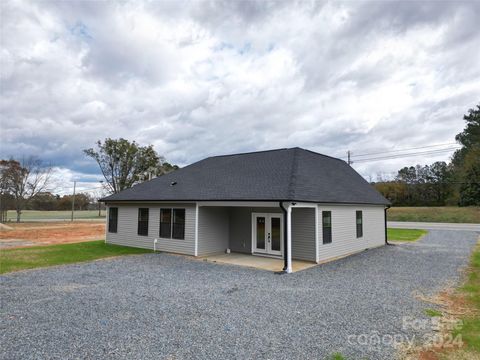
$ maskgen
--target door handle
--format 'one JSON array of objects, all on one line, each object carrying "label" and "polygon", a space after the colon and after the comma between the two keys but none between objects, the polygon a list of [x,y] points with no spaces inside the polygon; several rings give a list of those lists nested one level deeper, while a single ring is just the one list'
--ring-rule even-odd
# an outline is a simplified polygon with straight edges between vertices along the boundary
[{"label": "door handle", "polygon": [[271,239],[270,233],[268,233],[268,242],[270,242],[270,237]]}]

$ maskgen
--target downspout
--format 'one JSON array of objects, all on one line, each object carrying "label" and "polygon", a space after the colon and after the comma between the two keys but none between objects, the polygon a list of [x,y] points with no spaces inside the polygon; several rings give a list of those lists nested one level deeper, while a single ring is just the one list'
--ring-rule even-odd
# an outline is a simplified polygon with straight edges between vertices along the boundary
[{"label": "downspout", "polygon": [[[109,219],[109,214],[110,210],[108,205],[107,207],[107,203],[105,203],[106,213],[106,220],[105,233],[105,237],[104,244],[107,244],[107,237],[108,233]],[[118,218],[118,215],[117,216]]]},{"label": "downspout", "polygon": [[388,242],[387,229],[387,211],[390,207],[390,205],[387,205],[384,210],[384,217],[385,235],[385,244],[388,245],[393,245]]},{"label": "downspout", "polygon": [[288,265],[287,255],[288,257],[287,250],[288,252],[287,235],[288,230],[287,217],[287,210],[283,205],[283,201],[279,201],[279,205],[282,210],[284,218],[283,224],[284,226],[284,237],[283,235],[284,245],[283,247],[284,251],[284,267],[283,269],[284,273],[287,269]]}]

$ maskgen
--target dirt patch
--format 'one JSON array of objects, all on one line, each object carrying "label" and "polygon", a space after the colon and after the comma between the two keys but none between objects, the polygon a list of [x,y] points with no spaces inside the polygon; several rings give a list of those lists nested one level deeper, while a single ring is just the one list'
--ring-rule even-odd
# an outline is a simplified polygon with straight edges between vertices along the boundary
[{"label": "dirt patch", "polygon": [[[413,295],[418,299],[426,303],[435,306],[437,311],[438,310],[442,315],[434,318],[438,320],[438,325],[433,331],[431,335],[430,340],[423,344],[418,344],[412,347],[407,344],[399,349],[399,358],[403,360],[448,360],[457,359],[450,356],[461,350],[462,345],[458,338],[453,338],[452,333],[453,329],[461,323],[459,316],[467,313],[470,311],[466,305],[465,298],[455,291],[455,288],[450,285],[434,296],[426,296],[418,293]],[[472,360],[475,358],[464,358]]]},{"label": "dirt patch", "polygon": [[[480,360],[480,355],[465,348],[460,336],[455,338],[452,333],[456,326],[462,326],[462,322],[461,318],[466,317],[479,315],[478,311],[472,307],[465,294],[457,289],[459,285],[449,284],[441,291],[433,296],[425,296],[418,293],[413,295],[418,299],[426,303],[432,304],[441,312],[441,316],[438,317],[439,323],[437,338],[441,340],[434,343],[413,348],[400,349],[400,358],[405,360]],[[463,269],[463,277],[466,278],[468,269]]]},{"label": "dirt patch", "polygon": [[21,247],[40,245],[46,245],[78,242],[104,239],[105,235],[105,223],[99,223],[76,222],[72,223],[58,223],[16,224],[11,230],[3,229],[0,232],[0,247],[4,248]]},{"label": "dirt patch", "polygon": [[0,230],[12,230],[13,228],[2,223],[0,223]]}]

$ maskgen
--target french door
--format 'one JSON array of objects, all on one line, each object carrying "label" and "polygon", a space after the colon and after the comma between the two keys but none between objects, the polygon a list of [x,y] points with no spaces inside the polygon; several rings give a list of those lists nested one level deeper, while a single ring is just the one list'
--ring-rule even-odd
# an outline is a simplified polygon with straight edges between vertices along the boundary
[{"label": "french door", "polygon": [[253,212],[252,217],[253,224],[252,229],[252,248],[254,253],[257,253],[282,256],[283,252],[283,218],[282,214],[254,213]]}]

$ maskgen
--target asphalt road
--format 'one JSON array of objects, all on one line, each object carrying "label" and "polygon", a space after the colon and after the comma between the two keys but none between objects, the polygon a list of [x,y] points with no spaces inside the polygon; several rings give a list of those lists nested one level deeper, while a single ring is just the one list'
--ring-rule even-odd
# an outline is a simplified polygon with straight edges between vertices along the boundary
[{"label": "asphalt road", "polygon": [[420,222],[408,222],[388,221],[387,226],[390,228],[399,228],[414,229],[437,230],[452,230],[475,231],[480,232],[480,224],[464,223],[442,223]]}]

